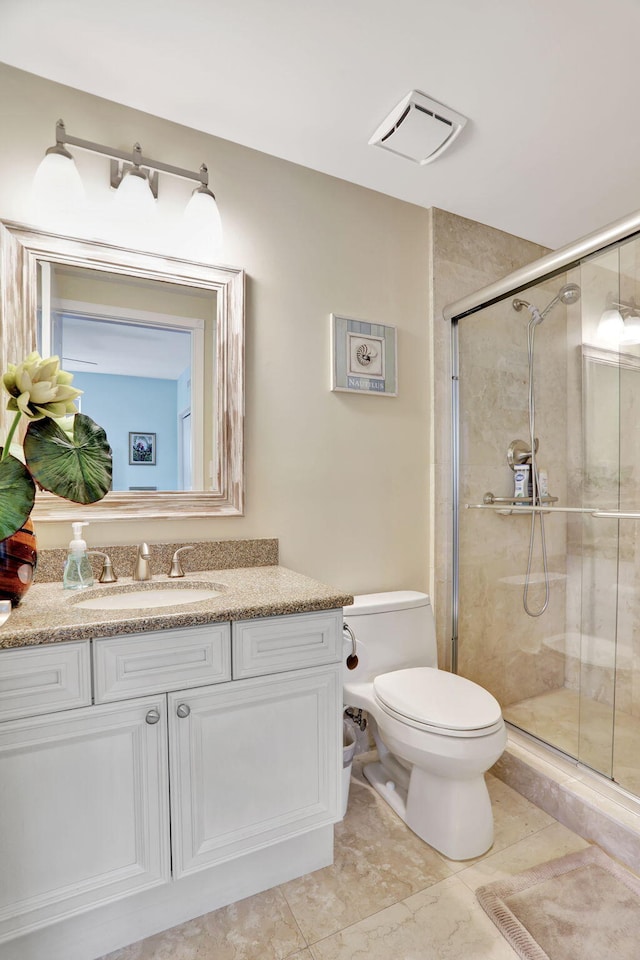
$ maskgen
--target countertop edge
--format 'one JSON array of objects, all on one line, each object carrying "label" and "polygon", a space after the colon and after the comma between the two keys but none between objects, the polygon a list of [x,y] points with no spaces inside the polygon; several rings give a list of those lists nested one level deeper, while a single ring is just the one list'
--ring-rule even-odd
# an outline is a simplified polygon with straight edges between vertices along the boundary
[{"label": "countertop edge", "polygon": [[[81,610],[73,608],[72,597],[62,594],[59,584],[34,585],[22,605],[18,607],[0,630],[0,651],[69,642],[78,642],[101,637],[112,637],[200,626],[207,624],[326,611],[342,608],[353,603],[353,596],[278,565],[214,571],[193,571],[197,581],[214,579],[228,581],[228,594],[217,599],[154,609],[120,610],[107,613],[101,610]],[[131,586],[123,582],[124,593]]]}]

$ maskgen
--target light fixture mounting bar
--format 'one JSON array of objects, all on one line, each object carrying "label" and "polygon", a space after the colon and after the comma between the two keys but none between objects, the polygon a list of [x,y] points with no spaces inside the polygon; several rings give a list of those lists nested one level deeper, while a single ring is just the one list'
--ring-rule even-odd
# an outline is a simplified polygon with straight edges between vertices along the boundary
[{"label": "light fixture mounting bar", "polygon": [[133,150],[128,152],[119,150],[115,148],[73,136],[67,133],[63,120],[58,120],[56,127],[56,145],[64,146],[68,144],[90,152],[96,153],[132,166],[149,168],[181,178],[197,182],[204,187],[208,187],[208,167],[203,163],[198,172],[168,164],[143,156],[139,143],[135,144]]},{"label": "light fixture mounting bar", "polygon": [[625,309],[635,311],[639,309],[638,305],[633,301],[628,302],[622,301],[612,300],[611,303],[612,307],[620,309]]}]

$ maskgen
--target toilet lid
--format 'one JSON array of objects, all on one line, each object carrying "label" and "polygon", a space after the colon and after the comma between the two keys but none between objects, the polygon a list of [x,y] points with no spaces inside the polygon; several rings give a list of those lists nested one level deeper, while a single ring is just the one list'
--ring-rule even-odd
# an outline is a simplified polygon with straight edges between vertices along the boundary
[{"label": "toilet lid", "polygon": [[375,694],[379,701],[399,716],[418,723],[449,730],[461,731],[482,729],[492,726],[501,720],[501,709],[496,699],[482,687],[467,679],[435,668],[417,667],[386,673],[376,677],[373,684]]}]

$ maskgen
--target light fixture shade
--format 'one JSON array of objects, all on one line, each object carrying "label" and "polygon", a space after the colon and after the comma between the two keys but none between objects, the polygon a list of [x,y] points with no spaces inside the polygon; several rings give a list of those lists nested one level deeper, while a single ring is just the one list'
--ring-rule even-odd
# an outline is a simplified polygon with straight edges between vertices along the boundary
[{"label": "light fixture shade", "polygon": [[200,187],[194,191],[184,211],[183,224],[185,251],[195,257],[209,260],[218,253],[222,245],[223,234],[221,217],[214,195],[205,187]]},{"label": "light fixture shade", "polygon": [[614,308],[605,309],[598,324],[596,337],[599,341],[609,346],[618,346],[624,331],[625,324],[620,311]]},{"label": "light fixture shade", "polygon": [[631,315],[624,320],[624,328],[619,341],[621,345],[629,345],[640,344],[640,316],[635,315]]},{"label": "light fixture shade", "polygon": [[79,214],[84,204],[84,189],[80,176],[73,158],[61,152],[52,151],[47,153],[41,162],[35,174],[32,191],[32,215],[34,222],[58,228],[69,225]]},{"label": "light fixture shade", "polygon": [[155,208],[155,201],[147,178],[143,173],[132,170],[124,176],[116,191],[116,202],[119,208],[132,216],[141,217],[153,215]]}]

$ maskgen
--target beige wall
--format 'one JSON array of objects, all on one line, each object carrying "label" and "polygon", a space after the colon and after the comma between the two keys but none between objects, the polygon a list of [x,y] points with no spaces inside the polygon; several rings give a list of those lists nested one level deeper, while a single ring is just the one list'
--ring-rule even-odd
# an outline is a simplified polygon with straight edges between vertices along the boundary
[{"label": "beige wall", "polygon": [[[53,139],[55,121],[62,116],[71,134],[126,150],[138,139],[150,157],[192,169],[207,161],[224,222],[225,244],[220,260],[247,270],[246,516],[242,518],[91,525],[87,537],[91,545],[152,540],[275,536],[280,538],[282,563],[355,592],[396,588],[426,588],[429,582],[428,461],[430,438],[429,214],[426,210],[210,136],[0,65],[0,120],[4,134],[0,162],[0,218],[29,221],[31,180],[44,151]],[[397,399],[331,393],[329,389],[329,315],[332,311],[398,326],[399,394]],[[105,190],[107,162],[76,152],[87,185]],[[64,546],[70,537],[66,524],[39,524],[38,533],[42,546]],[[160,190],[172,215],[183,201],[168,177],[161,177]]]}]

